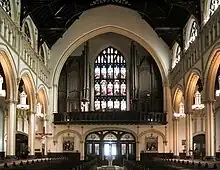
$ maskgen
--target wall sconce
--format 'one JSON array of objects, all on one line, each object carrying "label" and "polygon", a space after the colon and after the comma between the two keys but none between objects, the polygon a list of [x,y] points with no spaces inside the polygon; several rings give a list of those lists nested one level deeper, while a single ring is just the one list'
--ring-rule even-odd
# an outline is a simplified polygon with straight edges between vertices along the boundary
[{"label": "wall sconce", "polygon": [[219,86],[217,91],[216,89],[216,97],[219,97],[220,95],[220,74],[218,77],[218,82]]},{"label": "wall sconce", "polygon": [[204,107],[204,104],[201,104],[201,95],[198,90],[197,92],[196,90],[195,97],[195,103],[196,104],[192,105],[192,109],[195,110],[200,110],[204,109],[205,105]]},{"label": "wall sconce", "polygon": [[5,97],[6,96],[6,92],[7,91],[3,90],[2,84],[3,86],[4,80],[3,78],[0,74],[0,97]]},{"label": "wall sconce", "polygon": [[22,110],[28,110],[29,109],[29,105],[26,104],[26,100],[27,96],[25,92],[23,91],[24,92],[20,93],[20,104],[17,105],[17,109]]},{"label": "wall sconce", "polygon": [[43,118],[42,107],[40,103],[37,103],[36,108],[36,116],[40,118]]}]

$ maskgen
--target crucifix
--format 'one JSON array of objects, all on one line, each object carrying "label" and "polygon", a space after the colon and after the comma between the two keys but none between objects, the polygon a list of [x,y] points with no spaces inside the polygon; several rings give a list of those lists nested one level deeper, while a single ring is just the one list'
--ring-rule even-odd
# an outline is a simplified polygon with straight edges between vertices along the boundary
[{"label": "crucifix", "polygon": [[43,127],[43,132],[37,132],[36,135],[41,135],[41,137],[46,137],[52,135],[52,133],[46,133],[45,131],[45,127]]}]

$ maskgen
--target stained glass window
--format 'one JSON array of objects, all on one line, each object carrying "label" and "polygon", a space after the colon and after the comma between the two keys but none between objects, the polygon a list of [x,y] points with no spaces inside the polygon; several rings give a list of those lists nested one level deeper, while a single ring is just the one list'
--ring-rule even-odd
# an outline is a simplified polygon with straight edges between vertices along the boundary
[{"label": "stained glass window", "polygon": [[109,48],[104,49],[98,56],[95,61],[95,68],[94,72],[95,72],[94,78],[95,82],[94,86],[95,90],[95,95],[94,93],[95,99],[94,105],[96,111],[111,111],[116,110],[125,111],[127,107],[126,104],[126,95],[127,91],[126,78],[126,64],[125,60],[123,56],[119,51],[112,47],[107,47]]},{"label": "stained glass window", "polygon": [[10,0],[0,0],[0,5],[9,16],[11,16],[11,9],[10,4]]},{"label": "stained glass window", "polygon": [[88,135],[86,139],[89,140],[100,140],[99,136],[97,134],[91,133],[93,134]]},{"label": "stained glass window", "polygon": [[121,138],[121,140],[134,140],[133,136],[130,134],[124,134]]},{"label": "stained glass window", "polygon": [[194,41],[195,41],[196,36],[197,38],[198,32],[198,27],[196,21],[193,21],[190,32],[189,40],[189,44],[190,44]]},{"label": "stained glass window", "polygon": [[113,141],[117,140],[117,138],[114,134],[110,133],[108,133],[108,134],[104,136],[103,140],[108,140]]},{"label": "stained glass window", "polygon": [[180,60],[181,55],[180,57],[181,54],[181,47],[178,45],[176,49],[176,51],[173,63],[172,67],[173,69]]},{"label": "stained glass window", "polygon": [[211,0],[209,10],[209,16],[212,16],[219,6],[220,4],[220,0]]}]

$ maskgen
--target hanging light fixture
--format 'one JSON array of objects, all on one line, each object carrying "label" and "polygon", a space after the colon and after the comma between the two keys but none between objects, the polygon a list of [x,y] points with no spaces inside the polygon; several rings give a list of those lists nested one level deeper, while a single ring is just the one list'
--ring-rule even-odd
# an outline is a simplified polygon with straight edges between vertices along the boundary
[{"label": "hanging light fixture", "polygon": [[6,91],[2,89],[4,88],[2,87],[4,82],[4,80],[2,76],[0,74],[0,97],[5,97],[6,95]]},{"label": "hanging light fixture", "polygon": [[29,109],[29,105],[26,104],[26,101],[27,95],[24,91],[20,93],[20,104],[17,105],[17,108],[20,110],[28,110]]},{"label": "hanging light fixture", "polygon": [[184,106],[183,102],[180,102],[179,107],[179,113],[174,112],[174,117],[176,118],[180,118],[185,117]]},{"label": "hanging light fixture", "polygon": [[218,77],[218,90],[216,90],[216,96],[219,97],[220,95],[220,74]]},{"label": "hanging light fixture", "polygon": [[200,110],[204,109],[205,105],[204,107],[204,104],[201,103],[201,95],[198,90],[197,92],[196,90],[195,97],[195,103],[196,104],[192,105],[192,109],[195,110]]},{"label": "hanging light fixture", "polygon": [[42,118],[43,117],[42,108],[41,104],[39,103],[37,103],[36,108],[36,113],[37,117],[41,117]]}]

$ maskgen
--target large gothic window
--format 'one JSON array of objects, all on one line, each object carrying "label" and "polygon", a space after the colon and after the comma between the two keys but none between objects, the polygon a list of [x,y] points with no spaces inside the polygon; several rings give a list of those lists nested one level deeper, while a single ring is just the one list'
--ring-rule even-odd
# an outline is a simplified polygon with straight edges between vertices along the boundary
[{"label": "large gothic window", "polygon": [[0,0],[0,5],[9,16],[11,16],[11,9],[10,4],[10,0]]},{"label": "large gothic window", "polygon": [[220,4],[220,0],[210,0],[211,2],[210,3],[209,12],[209,16],[212,16],[219,6]]},{"label": "large gothic window", "polygon": [[193,21],[190,32],[189,39],[189,44],[190,44],[195,41],[196,36],[197,38],[198,32],[198,27],[196,21]]},{"label": "large gothic window", "polygon": [[95,91],[94,97],[95,105],[95,110],[98,111],[111,111],[115,110],[124,111],[126,110],[126,96],[127,92],[126,81],[126,62],[123,56],[119,51],[112,47],[107,47],[109,48],[104,49],[98,56],[95,61],[95,74],[94,79],[95,85],[94,83]]}]

